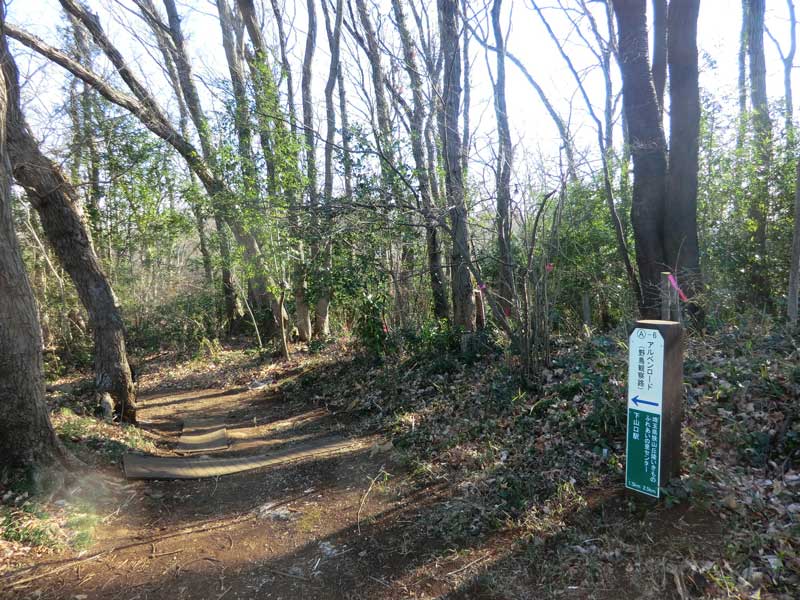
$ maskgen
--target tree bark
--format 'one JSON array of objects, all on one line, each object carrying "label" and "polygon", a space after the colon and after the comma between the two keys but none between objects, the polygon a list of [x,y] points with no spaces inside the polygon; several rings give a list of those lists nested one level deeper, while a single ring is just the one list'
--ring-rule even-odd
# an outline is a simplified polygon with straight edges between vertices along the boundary
[{"label": "tree bark", "polygon": [[458,0],[438,0],[441,49],[444,55],[444,76],[442,97],[443,109],[443,126],[442,144],[444,159],[445,180],[453,240],[452,251],[452,270],[453,324],[467,333],[474,331],[475,305],[469,266],[469,233],[461,156],[461,143],[458,124],[461,90],[461,56],[459,38]]},{"label": "tree bark", "polygon": [[659,107],[650,71],[645,0],[612,0],[618,26],[620,63],[623,86],[623,108],[627,118],[633,162],[634,179],[632,203],[632,219],[642,294],[641,311],[645,318],[658,318],[660,298],[659,290],[660,274],[665,265],[662,230],[667,169],[666,141],[659,113]]},{"label": "tree bark", "polygon": [[326,139],[324,153],[324,164],[323,207],[320,221],[324,222],[325,235],[322,240],[318,261],[321,267],[318,298],[315,305],[316,327],[317,335],[322,338],[330,336],[329,313],[332,291],[329,281],[332,268],[332,252],[330,234],[332,227],[333,181],[333,151],[335,143],[336,127],[334,92],[340,70],[340,45],[343,14],[342,0],[337,0],[333,27],[331,28],[330,17],[327,5],[323,0],[322,4],[331,56],[327,80],[324,92],[326,115]]},{"label": "tree bark", "polygon": [[749,10],[750,0],[741,0],[742,19],[739,38],[738,59],[738,78],[737,82],[739,111],[738,117],[739,123],[736,141],[736,147],[738,151],[743,147],[746,128],[747,94],[747,70],[748,36]]},{"label": "tree bark", "polygon": [[[4,467],[15,470],[28,470],[36,479],[42,470],[60,462],[66,456],[50,422],[44,399],[44,387],[41,330],[34,297],[23,262],[14,227],[11,208],[11,166],[6,149],[6,122],[10,112],[17,112],[12,105],[18,90],[15,68],[7,67],[13,62],[4,35],[0,43],[4,83],[0,88],[0,296],[3,300],[0,304],[0,454]],[[0,8],[0,24],[5,22],[5,6]]]},{"label": "tree bark", "polygon": [[258,176],[252,154],[252,134],[249,103],[241,57],[241,53],[237,47],[235,32],[237,25],[234,21],[234,17],[227,0],[217,0],[217,5],[224,49],[234,97],[234,120],[237,136],[240,167],[245,197],[248,202],[258,205],[260,201],[260,195],[258,191]]},{"label": "tree bark", "polygon": [[[151,27],[163,59],[167,75],[178,103],[180,132],[184,139],[189,139],[188,129],[190,117],[190,111],[186,98],[196,94],[190,76],[188,82],[179,74],[178,63],[181,62],[181,68],[186,69],[187,65],[183,64],[180,53],[184,51],[181,38],[181,48],[176,47],[170,28],[162,22],[153,0],[136,0],[145,20]],[[234,327],[238,319],[235,288],[233,278],[229,235],[224,224],[224,219],[218,207],[213,207],[214,219],[218,235],[218,242],[221,264],[222,318],[228,328]],[[213,274],[211,268],[211,259],[205,234],[202,207],[195,201],[192,206],[197,228],[206,276],[209,281],[213,281]],[[185,92],[183,88],[184,83],[189,85],[193,88]],[[194,124],[196,115],[192,114],[191,119]],[[195,175],[191,173],[193,180]]]},{"label": "tree bark", "polygon": [[771,159],[772,127],[769,112],[766,84],[766,67],[764,51],[764,24],[765,0],[750,0],[749,6],[747,31],[748,39],[748,53],[750,72],[750,90],[752,110],[752,128],[754,139],[756,171],[756,178],[751,187],[748,211],[748,216],[754,226],[750,241],[754,259],[750,269],[750,281],[752,300],[755,304],[771,304],[768,280],[765,267],[767,232],[767,218],[769,199],[769,168]]},{"label": "tree bark", "polygon": [[787,312],[789,321],[792,325],[796,325],[798,321],[798,307],[800,288],[800,160],[797,161],[796,171],[794,209],[794,218],[793,237],[788,290],[787,299]]},{"label": "tree bark", "polygon": [[470,70],[471,64],[469,54],[469,45],[470,35],[467,26],[467,14],[468,0],[461,0],[461,21],[463,24],[463,47],[462,51],[463,71],[463,108],[462,106],[463,117],[461,155],[463,176],[466,180],[468,173],[470,138],[471,134],[470,127],[471,83]]},{"label": "tree bark", "polygon": [[500,20],[502,0],[494,0],[491,11],[491,20],[495,40],[497,73],[494,88],[494,105],[498,131],[498,154],[496,170],[497,244],[498,242],[499,274],[498,289],[499,301],[505,313],[509,316],[515,305],[515,291],[513,258],[511,250],[511,203],[510,182],[513,153],[507,110],[506,99],[505,45]]},{"label": "tree bark", "polygon": [[[255,55],[250,64],[262,148],[269,169],[276,173],[281,193],[285,195],[289,209],[291,231],[296,240],[298,257],[294,262],[293,291],[295,302],[295,319],[299,340],[307,342],[312,336],[311,313],[307,299],[304,234],[300,221],[298,200],[300,173],[299,169],[300,153],[296,138],[296,114],[291,70],[288,62],[282,16],[276,1],[271,2],[278,27],[282,69],[287,80],[288,112],[290,129],[287,133],[278,103],[278,85],[273,79],[268,60],[269,54],[257,19],[253,0],[237,0]],[[275,153],[276,147],[281,151]]]},{"label": "tree bark", "polygon": [[[425,104],[422,91],[422,81],[416,59],[413,41],[407,24],[403,0],[392,0],[393,10],[401,40],[405,68],[411,83],[413,106],[411,118],[411,138],[412,152],[422,205],[425,213],[432,215],[434,208],[431,192],[431,182],[426,161],[424,141],[425,121]],[[449,309],[438,238],[436,221],[428,216],[426,226],[426,242],[428,269],[433,302],[434,316],[438,319],[448,319]]]},{"label": "tree bark", "polygon": [[25,189],[32,204],[39,214],[44,232],[64,269],[69,273],[81,301],[88,313],[94,339],[95,386],[99,394],[109,393],[124,421],[136,422],[136,397],[126,353],[123,324],[115,296],[94,252],[76,191],[58,166],[42,154],[25,120],[20,103],[17,68],[9,52],[4,52],[2,66],[7,88],[7,145],[15,180]]},{"label": "tree bark", "polygon": [[669,34],[668,25],[668,11],[667,0],[653,0],[652,4],[653,8],[653,54],[651,72],[660,114],[663,114],[667,69],[668,39]]},{"label": "tree bark", "polygon": [[682,289],[690,299],[689,310],[696,325],[702,325],[702,312],[696,298],[702,287],[697,225],[698,152],[701,109],[700,104],[697,38],[697,24],[700,0],[671,0],[669,8],[668,58],[670,85],[670,128],[669,171],[663,229],[665,258],[667,263],[680,280]]}]

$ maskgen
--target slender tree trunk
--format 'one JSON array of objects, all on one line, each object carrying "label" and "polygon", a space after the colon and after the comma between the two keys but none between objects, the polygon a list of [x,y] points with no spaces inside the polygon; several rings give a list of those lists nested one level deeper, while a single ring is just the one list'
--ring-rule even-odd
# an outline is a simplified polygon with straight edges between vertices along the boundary
[{"label": "slender tree trunk", "polygon": [[[313,70],[313,58],[316,47],[317,18],[315,4],[315,0],[307,0],[308,25],[302,66],[301,85],[302,113],[305,145],[307,192],[312,220],[312,231],[311,251],[315,259],[320,259],[320,241],[322,233],[319,217],[319,191],[317,185],[317,171],[312,86]],[[314,329],[314,334],[324,337],[329,330],[328,304],[323,302],[315,308]],[[295,289],[295,297],[301,296],[305,303],[305,289]],[[305,267],[303,273],[298,273],[299,278],[305,281]]]},{"label": "slender tree trunk", "polygon": [[463,69],[463,126],[461,154],[463,176],[466,180],[468,173],[469,153],[471,132],[470,125],[471,87],[470,69],[471,65],[469,53],[469,48],[470,34],[466,25],[467,21],[467,16],[468,0],[461,0],[461,20],[463,24],[463,49],[462,53]]},{"label": "slender tree trunk", "polygon": [[88,313],[95,344],[95,384],[99,394],[110,393],[123,419],[134,423],[136,418],[136,397],[126,353],[123,324],[115,296],[94,252],[75,190],[58,166],[42,154],[22,114],[19,93],[17,68],[10,53],[4,51],[2,67],[8,92],[7,137],[8,152],[16,181],[25,189],[32,204],[39,214],[45,235],[65,270],[70,274],[80,299]]},{"label": "slender tree trunk", "polygon": [[511,246],[511,203],[510,182],[513,153],[506,102],[505,44],[500,19],[502,0],[494,0],[491,11],[491,20],[495,40],[497,73],[494,88],[494,105],[498,131],[498,155],[496,171],[497,236],[499,264],[499,276],[498,287],[499,301],[505,313],[509,316],[515,305],[514,267]]},{"label": "slender tree trunk", "polygon": [[800,160],[798,160],[796,170],[793,238],[787,301],[787,312],[789,321],[792,325],[796,325],[798,321],[798,307],[800,288]]},{"label": "slender tree trunk", "polygon": [[474,331],[475,309],[474,298],[470,273],[469,236],[461,156],[461,143],[458,124],[461,90],[461,56],[459,38],[458,0],[438,0],[441,47],[444,57],[444,77],[442,98],[443,106],[443,134],[442,139],[447,195],[453,240],[452,253],[452,286],[454,325],[468,332]]},{"label": "slender tree trunk", "polygon": [[[324,152],[324,189],[323,197],[325,205],[322,209],[322,220],[324,220],[326,233],[332,231],[331,207],[333,203],[333,153],[336,131],[334,92],[340,67],[340,44],[343,14],[342,0],[337,0],[335,8],[335,21],[332,29],[326,3],[322,3],[331,55],[328,76],[324,92],[326,113],[326,140]],[[320,262],[323,273],[318,298],[315,306],[317,335],[324,338],[330,335],[328,312],[333,290],[325,279],[329,278],[332,268],[332,251],[330,238],[327,234],[320,249]]]},{"label": "slender tree trunk", "polygon": [[258,176],[252,154],[252,135],[249,102],[241,59],[241,54],[237,48],[235,32],[238,26],[227,0],[217,0],[217,5],[223,45],[231,81],[234,99],[234,122],[236,130],[241,173],[246,200],[251,203],[260,204],[260,199],[258,189]]},{"label": "slender tree trunk", "polygon": [[350,149],[350,139],[351,135],[349,126],[346,93],[344,82],[344,69],[340,68],[337,74],[337,87],[339,99],[339,104],[342,135],[342,156],[345,196],[347,199],[351,200],[353,195],[352,178],[352,161]]},{"label": "slender tree trunk", "polygon": [[612,0],[618,26],[620,63],[623,86],[623,109],[627,117],[634,168],[634,179],[632,203],[632,219],[642,294],[641,313],[648,318],[658,318],[660,302],[660,274],[665,266],[662,232],[667,168],[666,141],[659,114],[659,107],[650,71],[645,0]]},{"label": "slender tree trunk", "polygon": [[689,308],[696,325],[702,325],[702,312],[695,298],[702,289],[697,224],[698,152],[701,109],[700,104],[697,40],[697,24],[700,0],[672,0],[669,7],[669,22],[668,55],[670,86],[670,128],[669,173],[667,185],[667,209],[664,213],[663,229],[665,258],[668,265],[678,276],[683,290],[692,301]]},{"label": "slender tree trunk", "polygon": [[[298,243],[297,251],[299,258],[295,261],[294,278],[295,317],[299,340],[306,341],[311,340],[311,325],[310,312],[306,296],[305,259],[303,238],[299,218],[299,209],[297,200],[299,172],[299,151],[295,140],[296,120],[292,75],[286,55],[286,42],[284,34],[282,16],[275,1],[272,5],[278,26],[283,72],[286,77],[289,103],[289,117],[291,133],[287,133],[278,103],[278,85],[273,79],[268,59],[269,55],[256,15],[253,0],[236,0],[255,52],[253,59],[249,61],[255,95],[262,149],[272,178],[280,176],[282,191],[285,195],[289,206],[291,230]],[[270,294],[274,308],[284,314],[283,310]],[[276,154],[274,145],[280,150]]]},{"label": "slender tree trunk", "polygon": [[[382,183],[382,188],[390,194],[391,198],[387,205],[394,206],[402,203],[404,190],[394,170],[396,163],[392,126],[384,81],[384,74],[376,29],[368,12],[365,0],[356,0],[357,10],[364,34],[365,41],[362,45],[369,61],[372,78],[377,126],[377,146],[381,158],[380,163]],[[396,288],[395,311],[398,322],[403,323],[408,315],[410,290],[410,281],[413,271],[413,250],[404,236],[400,236],[401,247],[398,276],[393,279]]]},{"label": "slender tree trunk", "polygon": [[[4,467],[15,470],[29,470],[36,480],[43,470],[61,461],[66,456],[51,425],[44,399],[44,387],[41,330],[34,297],[24,266],[15,231],[11,208],[11,166],[6,149],[6,121],[8,113],[16,113],[13,97],[19,94],[15,68],[7,67],[13,61],[3,35],[0,48],[2,54],[4,85],[0,86],[0,296],[3,300],[0,304],[0,454]],[[5,22],[5,6],[0,8],[0,24]]]},{"label": "slender tree trunk", "polygon": [[770,119],[766,86],[766,67],[764,51],[764,24],[765,0],[750,0],[748,15],[748,54],[750,70],[750,89],[752,109],[752,129],[754,138],[756,171],[756,179],[750,189],[750,197],[748,216],[754,226],[750,242],[754,259],[750,269],[750,282],[753,303],[759,304],[771,304],[768,278],[766,273],[767,229],[767,218],[769,202],[769,168],[771,160],[772,124]]},{"label": "slender tree trunk", "polygon": [[410,79],[412,91],[413,107],[411,118],[411,139],[412,151],[423,209],[426,214],[426,240],[428,269],[432,294],[434,315],[438,319],[448,319],[449,309],[441,260],[434,207],[431,195],[431,182],[425,156],[424,136],[425,126],[425,104],[422,91],[422,81],[416,59],[413,41],[407,24],[403,0],[392,0],[393,10],[401,40],[406,71]]},{"label": "slender tree trunk", "polygon": [[195,219],[195,225],[198,235],[199,244],[206,283],[210,286],[214,284],[213,271],[211,256],[208,246],[208,242],[203,214],[199,204],[190,200],[189,204]]},{"label": "slender tree trunk", "polygon": [[[184,138],[188,138],[188,126],[189,116],[180,83],[169,39],[165,30],[158,20],[158,13],[152,0],[138,0],[140,4],[140,10],[153,31],[170,82],[178,104],[179,112],[179,129]],[[210,286],[214,283],[211,253],[205,228],[205,214],[203,208],[195,198],[187,199],[194,216],[206,281]],[[233,294],[233,288],[226,287],[223,282],[222,293],[224,314],[223,318],[226,323],[232,323],[235,318],[235,297],[227,297],[228,293]],[[230,265],[223,262],[222,271],[224,280],[230,281]],[[190,172],[193,189],[196,182],[196,176]],[[233,307],[233,312],[228,312],[227,307]]]},{"label": "slender tree trunk", "polygon": [[[280,332],[279,319],[286,317],[278,312],[278,303],[276,297],[270,292],[264,259],[261,253],[258,242],[252,232],[241,224],[239,217],[229,209],[227,196],[223,193],[225,186],[217,180],[213,185],[212,202],[221,219],[229,225],[236,239],[243,247],[245,257],[255,269],[255,274],[251,279],[249,287],[253,292],[252,303],[262,313],[268,310],[273,312],[268,335],[273,336]],[[212,171],[216,170],[217,158],[208,123],[199,98],[185,44],[181,23],[174,0],[164,0],[169,23],[169,32],[172,38],[175,50],[175,63],[188,112],[197,130],[204,159]],[[249,155],[249,143],[246,151]]]},{"label": "slender tree trunk", "polygon": [[741,0],[742,19],[739,38],[738,61],[738,81],[739,123],[736,144],[737,150],[741,150],[744,145],[744,139],[746,131],[747,91],[747,69],[749,9],[750,0]]}]

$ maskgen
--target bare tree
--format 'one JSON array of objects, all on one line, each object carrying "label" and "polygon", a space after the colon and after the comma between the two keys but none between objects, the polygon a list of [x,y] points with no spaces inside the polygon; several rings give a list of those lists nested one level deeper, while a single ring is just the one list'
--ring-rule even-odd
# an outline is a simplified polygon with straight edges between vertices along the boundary
[{"label": "bare tree", "polygon": [[753,224],[753,232],[750,240],[753,254],[758,257],[750,270],[750,282],[753,302],[771,304],[764,263],[767,247],[767,218],[769,197],[768,174],[771,159],[772,137],[772,125],[769,112],[766,84],[766,65],[764,53],[764,24],[765,0],[750,0],[748,12],[747,26],[752,128],[754,139],[756,171],[756,180],[750,190],[748,216]]},{"label": "bare tree", "polygon": [[[615,53],[613,39],[604,40],[595,21],[584,0],[581,0],[581,7],[590,24],[594,36],[601,49],[599,52],[584,38],[587,45],[596,56],[604,75],[606,96],[605,103],[605,123],[598,117],[582,78],[560,40],[545,17],[543,12],[536,2],[532,0],[531,4],[537,13],[562,57],[577,86],[589,114],[596,127],[597,141],[600,153],[604,194],[617,244],[617,248],[632,290],[641,308],[642,304],[642,292],[640,282],[633,267],[630,257],[625,232],[617,211],[611,177],[612,137],[611,130],[613,126],[612,95],[610,60],[611,54]],[[580,32],[579,25],[567,13],[576,31]],[[609,34],[613,33],[613,25],[609,22]],[[607,18],[612,19],[610,13]]]},{"label": "bare tree", "polygon": [[491,19],[496,51],[496,79],[494,83],[494,104],[498,133],[498,147],[496,173],[497,240],[498,244],[499,270],[498,292],[503,309],[510,314],[516,295],[514,288],[514,268],[511,247],[512,224],[511,219],[511,197],[510,182],[513,159],[513,152],[506,101],[505,43],[500,21],[500,14],[503,0],[494,0],[491,10]]},{"label": "bare tree", "polygon": [[[393,11],[402,43],[405,68],[411,83],[413,106],[411,117],[411,143],[416,175],[419,185],[419,191],[424,210],[430,213],[434,213],[434,202],[432,196],[429,167],[426,163],[425,146],[425,101],[423,95],[423,86],[412,37],[407,22],[403,0],[392,0]],[[435,221],[428,220],[425,227],[429,278],[432,292],[434,314],[437,319],[447,319],[449,315],[449,305],[446,292],[444,274],[442,266],[440,244],[437,225]]]},{"label": "bare tree", "polygon": [[[325,205],[322,212],[326,231],[331,231],[331,206],[333,202],[333,151],[335,143],[336,121],[334,98],[334,90],[340,69],[340,46],[343,17],[343,5],[342,0],[337,0],[335,8],[335,20],[332,28],[326,2],[322,0],[322,4],[326,25],[331,55],[328,76],[324,92],[326,112],[326,139],[324,153],[324,181],[323,194]],[[329,322],[328,311],[331,299],[332,290],[327,282],[322,282],[321,289],[315,306],[317,334],[324,338],[329,335]],[[325,278],[329,275],[332,268],[331,243],[330,237],[326,235],[320,250],[321,255],[320,261]]]},{"label": "bare tree", "polygon": [[461,154],[462,150],[458,124],[461,90],[461,74],[459,32],[458,0],[438,0],[441,50],[444,56],[444,76],[442,96],[443,128],[441,141],[443,150],[445,178],[453,241],[452,252],[452,270],[453,324],[467,332],[474,331],[475,307],[470,271],[469,236]]},{"label": "bare tree", "polygon": [[765,31],[775,45],[783,64],[784,72],[784,125],[788,143],[791,147],[795,141],[795,134],[793,120],[793,108],[792,71],[794,67],[794,60],[797,48],[797,23],[795,5],[793,0],[787,0],[787,6],[789,14],[790,27],[789,40],[789,48],[785,51],[780,43],[765,26]]}]

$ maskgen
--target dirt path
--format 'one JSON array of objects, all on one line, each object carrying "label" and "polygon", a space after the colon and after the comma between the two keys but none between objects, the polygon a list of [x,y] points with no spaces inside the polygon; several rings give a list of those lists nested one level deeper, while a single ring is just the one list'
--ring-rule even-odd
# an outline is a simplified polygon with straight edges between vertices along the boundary
[{"label": "dirt path", "polygon": [[[349,452],[217,478],[179,481],[137,481],[125,485],[125,493],[131,495],[124,513],[97,530],[98,543],[78,562],[75,555],[60,556],[30,571],[19,570],[9,578],[17,582],[3,597],[16,598],[135,599],[158,598],[427,598],[439,596],[451,587],[427,575],[428,558],[435,557],[437,565],[442,547],[415,526],[418,515],[431,498],[400,493],[401,469],[376,449],[379,438],[361,437]],[[226,420],[231,447],[213,456],[240,456],[301,445],[336,434],[346,437],[347,429],[322,407],[285,399],[273,387],[263,390],[200,390],[143,399],[142,426],[164,437],[158,453],[170,456],[179,436],[183,417],[216,415]],[[451,572],[467,561],[455,556],[441,567]]]}]

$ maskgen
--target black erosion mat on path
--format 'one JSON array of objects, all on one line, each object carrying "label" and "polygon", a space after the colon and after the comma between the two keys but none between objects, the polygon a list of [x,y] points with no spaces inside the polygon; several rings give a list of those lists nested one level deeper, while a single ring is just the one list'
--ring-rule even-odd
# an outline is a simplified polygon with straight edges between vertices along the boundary
[{"label": "black erosion mat on path", "polygon": [[226,475],[254,469],[294,462],[305,459],[328,456],[355,450],[364,445],[362,442],[335,437],[315,440],[308,443],[295,445],[272,453],[252,456],[226,457],[210,457],[206,456],[186,457],[165,457],[135,454],[124,454],[123,459],[123,468],[126,477],[130,479],[194,479]]}]

